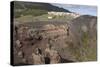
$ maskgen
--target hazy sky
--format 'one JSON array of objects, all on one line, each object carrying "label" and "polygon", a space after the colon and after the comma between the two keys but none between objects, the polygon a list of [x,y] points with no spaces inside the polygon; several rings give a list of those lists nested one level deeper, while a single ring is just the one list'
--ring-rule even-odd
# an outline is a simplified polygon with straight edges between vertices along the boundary
[{"label": "hazy sky", "polygon": [[69,11],[78,13],[82,15],[90,15],[97,16],[97,7],[96,6],[92,6],[82,5],[72,5],[60,4],[53,4],[53,5],[64,8],[65,9],[69,10]]}]

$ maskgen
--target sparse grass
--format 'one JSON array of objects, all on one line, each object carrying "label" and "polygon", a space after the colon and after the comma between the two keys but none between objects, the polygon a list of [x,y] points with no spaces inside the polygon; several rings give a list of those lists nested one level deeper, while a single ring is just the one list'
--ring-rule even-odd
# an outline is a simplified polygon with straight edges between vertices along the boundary
[{"label": "sparse grass", "polygon": [[38,16],[45,14],[47,14],[47,11],[46,10],[36,9],[24,9],[20,11],[16,11],[19,9],[16,10],[15,8],[14,13],[14,17],[17,18],[21,17],[22,15],[25,16],[27,15]]},{"label": "sparse grass", "polygon": [[49,20],[56,21],[62,21],[67,22],[73,19],[73,17],[71,16],[56,16],[52,15],[51,18],[52,16],[52,19],[48,19],[48,16],[51,16],[47,14],[43,14],[43,15],[38,16],[28,15],[23,16],[25,15],[23,15],[17,18],[16,19],[15,17],[16,21],[23,22],[27,22],[40,21],[51,21]]},{"label": "sparse grass", "polygon": [[[95,44],[95,40],[93,44],[90,42],[93,41],[93,40],[89,38],[89,33],[88,32],[83,32],[82,38],[81,38],[81,41],[82,41],[81,47],[79,48],[79,51],[77,53],[77,56],[76,57],[79,59],[79,61],[93,61],[93,60],[96,60],[96,44]],[[79,52],[79,53],[78,53]],[[79,55],[78,55],[79,54]]]},{"label": "sparse grass", "polygon": [[25,16],[22,16],[18,18],[16,18],[16,21],[23,22],[32,22],[32,21],[34,17],[35,16],[29,15]]},{"label": "sparse grass", "polygon": [[[87,32],[82,32],[83,34],[80,41],[78,42],[81,42],[79,46],[79,44],[75,44],[71,42],[67,43],[68,45],[69,43],[69,46],[65,48],[64,49],[64,50],[69,51],[70,51],[70,52],[72,55],[73,57],[74,55],[75,59],[81,62],[82,61],[93,61],[97,60],[97,55],[96,51],[97,53],[96,39],[95,37],[91,39],[90,37],[89,39],[89,33]],[[93,42],[93,43],[92,44],[92,42]]]}]

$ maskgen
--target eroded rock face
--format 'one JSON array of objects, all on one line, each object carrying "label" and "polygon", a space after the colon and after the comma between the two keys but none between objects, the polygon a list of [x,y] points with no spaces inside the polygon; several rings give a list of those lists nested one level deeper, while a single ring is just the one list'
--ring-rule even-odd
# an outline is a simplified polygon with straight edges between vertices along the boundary
[{"label": "eroded rock face", "polygon": [[61,62],[61,58],[57,51],[52,49],[46,48],[45,53],[46,53],[46,57],[50,58],[50,63],[52,64],[56,63],[60,63]]},{"label": "eroded rock face", "polygon": [[33,64],[45,64],[45,61],[43,56],[39,54],[36,54],[32,53],[33,60]]},{"label": "eroded rock face", "polygon": [[[40,28],[34,28],[22,25],[22,27],[20,24],[20,28],[17,29],[17,36],[15,36],[19,39],[16,39],[15,43],[17,47],[15,48],[18,49],[18,53],[17,53],[18,55],[17,56],[23,59],[22,60],[24,63],[25,61],[27,65],[29,63],[34,64],[41,64],[50,63],[48,64],[53,63],[59,63],[61,62],[60,53],[59,55],[57,49],[58,49],[60,45],[62,49],[64,46],[65,48],[64,42],[67,37],[68,36],[66,36],[68,32],[67,29],[69,27],[67,27],[63,25],[61,25],[57,26],[52,24],[49,24],[45,25]],[[48,53],[49,53],[49,57],[44,55],[46,54],[45,50],[47,50],[47,44],[49,44],[53,46],[54,47],[55,47],[57,46],[58,47],[53,50],[51,48]],[[36,48],[40,48],[41,50],[41,54],[35,54],[36,51],[35,50]],[[28,59],[30,59],[29,57],[34,58],[30,60]],[[49,60],[49,61],[46,60],[50,59]],[[24,53],[24,57],[23,55]]]},{"label": "eroded rock face", "polygon": [[[67,23],[63,24],[62,23],[58,25],[56,24],[45,24],[40,26],[36,25],[39,27],[28,25],[27,24],[25,25],[23,24],[17,27],[19,28],[15,29],[16,32],[13,33],[15,33],[14,38],[15,36],[14,43],[14,60],[16,65],[21,64],[42,64],[59,63],[63,63],[77,61],[81,61],[96,60],[96,23],[96,18],[92,17],[87,17],[86,15],[84,19],[84,16],[77,18],[73,20],[73,21],[68,24]],[[39,49],[39,53],[37,54],[35,50],[38,48]],[[48,47],[49,44],[52,48]],[[90,56],[91,54],[91,57],[87,57]],[[94,50],[93,51],[93,52],[90,51]],[[85,18],[86,20],[84,21]],[[89,51],[88,49],[89,47]],[[93,53],[94,51],[95,53]],[[86,46],[88,47],[85,47]],[[93,54],[95,55],[92,55]]]}]

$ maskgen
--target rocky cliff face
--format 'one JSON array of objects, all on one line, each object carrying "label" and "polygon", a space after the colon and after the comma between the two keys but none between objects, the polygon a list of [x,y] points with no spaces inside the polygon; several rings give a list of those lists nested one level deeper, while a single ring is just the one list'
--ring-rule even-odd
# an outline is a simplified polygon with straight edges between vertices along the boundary
[{"label": "rocky cliff face", "polygon": [[[81,16],[74,19],[68,23],[59,22],[59,24],[54,22],[53,23],[43,24],[40,21],[41,25],[37,23],[35,25],[31,25],[27,23],[28,24],[21,24],[14,26],[14,44],[13,50],[14,48],[14,63],[15,65],[24,64],[36,64],[43,63],[41,64],[56,63],[73,62],[84,61],[88,61],[92,60],[93,61],[97,59],[96,57],[97,55],[96,51],[97,47],[97,27],[96,29],[97,22],[97,18],[93,16],[83,15],[85,16]],[[36,59],[32,59],[35,57],[38,57],[38,62]],[[37,48],[37,52],[36,50]],[[36,62],[34,61],[36,60]]]},{"label": "rocky cliff face", "polygon": [[[68,45],[65,44],[65,41],[67,37],[68,33],[67,29],[68,29],[67,25],[58,25],[58,26],[51,24],[47,24],[43,26],[40,27],[42,28],[37,28],[33,29],[32,27],[28,27],[28,26],[21,25],[15,29],[14,37],[16,38],[14,41],[14,46],[15,52],[14,50],[14,55],[15,59],[14,57],[15,64],[19,64],[20,62],[28,64],[28,63],[31,64],[35,64],[31,61],[34,61],[29,59],[32,58],[32,53],[34,53],[36,48],[42,49],[41,50],[43,57],[45,54],[45,49],[47,48],[48,44],[52,46],[52,49],[50,49],[50,56],[52,53],[52,50],[55,50],[53,53],[55,53],[53,54],[54,56],[56,54],[56,57],[57,55],[56,53],[54,52],[57,51],[57,53],[59,53],[60,56],[60,53],[58,51],[59,51]],[[24,60],[26,61],[22,62],[23,58]],[[52,59],[51,61],[53,61]]]}]

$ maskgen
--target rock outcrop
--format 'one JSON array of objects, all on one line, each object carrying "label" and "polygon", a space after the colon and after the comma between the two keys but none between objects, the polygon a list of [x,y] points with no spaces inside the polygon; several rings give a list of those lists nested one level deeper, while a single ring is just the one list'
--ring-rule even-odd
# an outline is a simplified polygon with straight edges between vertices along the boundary
[{"label": "rock outcrop", "polygon": [[[57,63],[61,63],[83,61],[96,60],[96,39],[97,34],[96,27],[97,23],[97,19],[98,18],[89,16],[85,15],[87,16],[81,16],[77,18],[72,20],[71,22],[67,23],[59,22],[59,24],[57,23],[45,23],[40,25],[37,23],[36,23],[37,25],[36,26],[27,24],[19,24],[19,26],[14,26],[17,28],[14,28],[14,48],[13,46],[14,52],[14,64],[18,65],[19,64],[46,64]],[[49,48],[48,46],[49,44]]]}]

